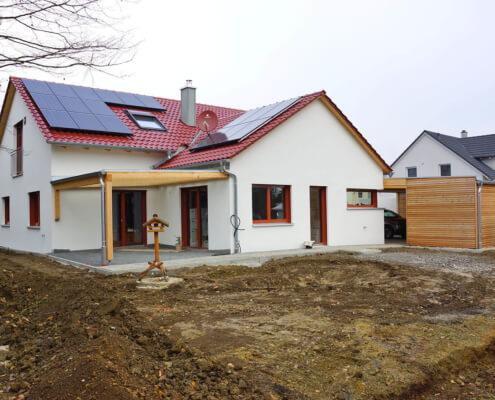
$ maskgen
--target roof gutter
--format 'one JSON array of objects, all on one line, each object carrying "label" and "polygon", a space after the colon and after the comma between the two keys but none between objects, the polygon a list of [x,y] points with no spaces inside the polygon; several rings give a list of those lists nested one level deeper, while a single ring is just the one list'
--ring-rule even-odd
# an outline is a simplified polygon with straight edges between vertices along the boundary
[{"label": "roof gutter", "polygon": [[220,171],[228,175],[233,178],[234,211],[233,215],[231,217],[231,223],[234,229],[234,254],[241,253],[241,248],[238,236],[238,233],[240,225],[240,219],[238,215],[238,180],[236,175],[230,171],[225,168],[229,166],[226,161],[222,161]]},{"label": "roof gutter", "polygon": [[109,145],[85,143],[67,142],[61,141],[47,140],[47,143],[56,145],[65,146],[89,147],[92,148],[109,148],[119,150],[148,151],[162,153],[171,151],[169,149],[165,149],[147,148],[127,146]]},{"label": "roof gutter", "polygon": [[482,247],[482,220],[481,205],[482,207],[481,200],[481,195],[484,182],[482,181],[477,181],[478,185],[478,192],[477,196],[478,204],[478,216],[477,220],[478,236],[478,248],[481,249]]}]

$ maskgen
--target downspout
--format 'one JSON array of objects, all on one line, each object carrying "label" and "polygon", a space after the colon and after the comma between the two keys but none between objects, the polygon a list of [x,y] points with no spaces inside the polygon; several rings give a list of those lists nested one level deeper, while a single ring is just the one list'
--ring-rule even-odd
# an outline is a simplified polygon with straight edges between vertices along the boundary
[{"label": "downspout", "polygon": [[221,167],[221,171],[233,178],[234,192],[234,213],[231,217],[231,222],[234,228],[234,253],[241,253],[241,248],[238,236],[238,233],[240,224],[240,220],[238,216],[238,180],[236,175],[225,168],[226,163],[222,161]]},{"label": "downspout", "polygon": [[481,208],[481,194],[483,185],[483,181],[478,181],[479,185],[478,192],[478,248],[481,249],[482,247],[482,222],[481,217],[482,219]]},{"label": "downspout", "polygon": [[101,259],[101,264],[102,266],[107,264],[106,255],[106,237],[105,214],[105,190],[104,177],[105,173],[101,170],[99,177],[100,182],[101,204],[101,227],[102,231],[101,232],[102,236]]}]

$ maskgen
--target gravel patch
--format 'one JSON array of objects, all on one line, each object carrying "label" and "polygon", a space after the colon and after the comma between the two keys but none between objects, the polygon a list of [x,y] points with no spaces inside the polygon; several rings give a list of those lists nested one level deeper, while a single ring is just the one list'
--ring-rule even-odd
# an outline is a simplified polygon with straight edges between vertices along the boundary
[{"label": "gravel patch", "polygon": [[413,249],[406,248],[402,249],[395,249],[392,251],[386,251],[376,254],[361,254],[356,257],[361,259],[374,260],[392,263],[404,264],[416,266],[430,270],[438,270],[450,272],[470,277],[473,273],[477,273],[492,277],[495,277],[495,256],[491,256],[481,253],[472,253],[449,251],[442,251],[423,249]]}]

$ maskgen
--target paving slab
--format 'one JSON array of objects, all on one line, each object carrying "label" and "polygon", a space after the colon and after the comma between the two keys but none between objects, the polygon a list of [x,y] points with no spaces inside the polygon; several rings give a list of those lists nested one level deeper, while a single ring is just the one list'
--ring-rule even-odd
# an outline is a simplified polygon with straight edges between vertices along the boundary
[{"label": "paving slab", "polygon": [[[191,268],[201,266],[238,265],[253,266],[253,267],[260,266],[270,260],[289,257],[299,257],[318,254],[335,253],[335,252],[344,251],[354,252],[362,254],[373,254],[381,252],[380,248],[397,247],[401,245],[380,244],[380,245],[344,246],[317,246],[311,249],[300,249],[243,253],[239,254],[221,255],[212,255],[215,253],[209,252],[206,256],[200,253],[196,253],[196,257],[192,256],[187,258],[165,260],[164,266],[173,276],[173,271],[184,268]],[[76,262],[73,260],[65,259],[58,254],[53,254],[48,257],[63,263],[105,274],[110,274],[139,273],[145,270],[148,266],[147,262],[122,264],[111,264],[103,267],[99,267]],[[156,276],[159,272],[158,270],[154,270]]]}]

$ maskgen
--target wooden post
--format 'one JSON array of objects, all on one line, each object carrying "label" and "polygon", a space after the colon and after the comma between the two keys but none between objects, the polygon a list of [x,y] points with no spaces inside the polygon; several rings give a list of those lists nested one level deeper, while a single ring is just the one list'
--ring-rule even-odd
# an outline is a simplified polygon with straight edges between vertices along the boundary
[{"label": "wooden post", "polygon": [[54,190],[54,215],[55,221],[59,221],[60,219],[60,191],[58,190]]},{"label": "wooden post", "polygon": [[113,246],[113,225],[112,202],[112,175],[108,173],[105,177],[105,230],[107,255],[106,256],[107,260],[111,261],[114,257]]},{"label": "wooden post", "polygon": [[155,257],[155,261],[159,262],[160,261],[159,256],[159,234],[156,230],[154,233],[154,243]]}]

